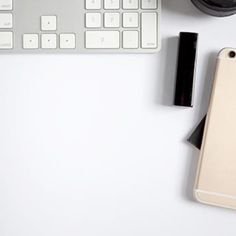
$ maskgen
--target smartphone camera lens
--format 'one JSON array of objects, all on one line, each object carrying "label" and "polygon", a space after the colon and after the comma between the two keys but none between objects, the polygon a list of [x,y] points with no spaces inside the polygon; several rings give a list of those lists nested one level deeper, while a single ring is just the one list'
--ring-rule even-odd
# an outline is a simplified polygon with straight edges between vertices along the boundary
[{"label": "smartphone camera lens", "polygon": [[230,59],[231,58],[235,58],[236,56],[236,52],[234,51],[230,51],[229,54]]}]

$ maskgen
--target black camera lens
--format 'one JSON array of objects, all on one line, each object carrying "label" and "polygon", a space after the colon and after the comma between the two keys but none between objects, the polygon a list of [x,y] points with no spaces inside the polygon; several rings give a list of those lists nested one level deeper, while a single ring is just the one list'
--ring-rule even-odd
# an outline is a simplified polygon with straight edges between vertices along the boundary
[{"label": "black camera lens", "polygon": [[217,7],[227,8],[231,8],[236,6],[236,2],[233,0],[204,0],[207,4]]},{"label": "black camera lens", "polygon": [[231,58],[235,58],[236,56],[236,52],[234,51],[230,51],[229,54],[230,59]]},{"label": "black camera lens", "polygon": [[192,0],[192,1],[196,7],[200,9],[202,11],[210,15],[221,17],[229,16],[235,14],[236,14],[236,1],[234,0]]}]

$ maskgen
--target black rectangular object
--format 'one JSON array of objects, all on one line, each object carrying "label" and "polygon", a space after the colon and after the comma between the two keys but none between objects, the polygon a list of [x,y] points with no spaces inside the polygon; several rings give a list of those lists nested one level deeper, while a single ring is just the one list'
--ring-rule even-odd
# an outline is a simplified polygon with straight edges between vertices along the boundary
[{"label": "black rectangular object", "polygon": [[200,150],[201,150],[201,149],[203,138],[205,127],[206,119],[206,115],[201,121],[197,127],[189,138],[188,141],[190,143],[194,146]]},{"label": "black rectangular object", "polygon": [[194,79],[197,49],[198,35],[199,34],[195,33],[181,32],[180,34],[179,49],[178,60],[177,73],[176,84],[175,99],[174,104],[178,106],[192,107],[193,105],[193,99]]}]

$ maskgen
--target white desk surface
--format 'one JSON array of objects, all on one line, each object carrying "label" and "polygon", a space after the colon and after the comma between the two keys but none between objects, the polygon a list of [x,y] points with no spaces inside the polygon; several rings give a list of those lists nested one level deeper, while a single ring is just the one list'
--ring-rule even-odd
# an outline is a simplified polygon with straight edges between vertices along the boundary
[{"label": "white desk surface", "polygon": [[[0,82],[0,236],[153,236],[210,236],[236,236],[235,211],[201,205],[192,200],[192,190],[198,156],[198,152],[185,141],[194,127],[206,111],[210,92],[216,54],[222,48],[228,46],[236,46],[236,32],[235,28],[236,16],[222,19],[206,16],[193,7],[189,0],[163,0],[163,20],[162,24],[163,50],[157,55],[32,55],[0,56],[1,69]],[[172,106],[175,77],[175,67],[177,48],[176,37],[180,31],[195,31],[200,33],[198,64],[197,69],[195,105],[193,109],[180,108]]]}]

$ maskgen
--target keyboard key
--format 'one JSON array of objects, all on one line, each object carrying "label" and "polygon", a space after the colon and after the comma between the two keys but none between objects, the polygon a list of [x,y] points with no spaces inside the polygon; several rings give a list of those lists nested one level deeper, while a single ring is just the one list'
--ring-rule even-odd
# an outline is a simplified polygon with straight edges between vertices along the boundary
[{"label": "keyboard key", "polygon": [[86,48],[91,49],[118,49],[120,45],[119,44],[120,38],[119,31],[87,31],[85,36],[86,40]]},{"label": "keyboard key", "polygon": [[142,13],[142,18],[141,23],[142,21],[141,29],[142,39],[141,37],[142,44],[142,48],[146,48],[149,49],[153,48],[157,48],[157,13]]},{"label": "keyboard key", "polygon": [[109,10],[115,9],[113,10],[118,9],[120,8],[120,0],[104,0],[104,8],[107,9],[111,9]]},{"label": "keyboard key", "polygon": [[139,0],[123,0],[123,9],[132,9],[130,10],[134,9],[138,9],[139,5]]},{"label": "keyboard key", "polygon": [[12,49],[13,47],[13,33],[11,32],[0,32],[0,49]]},{"label": "keyboard key", "polygon": [[57,30],[57,17],[55,16],[41,16],[41,30],[44,31],[53,31]]},{"label": "keyboard key", "polygon": [[89,28],[98,28],[102,26],[101,18],[101,14],[99,13],[87,13],[86,16],[86,27]]},{"label": "keyboard key", "polygon": [[76,47],[76,38],[75,34],[71,34],[67,33],[68,34],[60,34],[60,48],[63,49],[75,49]]},{"label": "keyboard key", "polygon": [[0,15],[0,29],[9,29],[13,27],[13,19],[12,14],[3,13],[1,14]]},{"label": "keyboard key", "polygon": [[56,49],[57,47],[57,35],[55,34],[42,34],[41,37],[41,42],[42,46],[41,44],[42,49]]},{"label": "keyboard key", "polygon": [[14,0],[0,0],[0,10],[12,10],[13,8],[13,2],[12,1]]},{"label": "keyboard key", "polygon": [[139,32],[137,31],[123,31],[123,48],[128,49],[137,49],[139,46]]},{"label": "keyboard key", "polygon": [[146,10],[150,9],[154,9],[152,10],[157,9],[157,0],[142,0],[142,1],[141,5],[142,9],[148,9]]},{"label": "keyboard key", "polygon": [[104,26],[108,28],[118,28],[120,25],[120,14],[118,13],[105,13],[104,16]]},{"label": "keyboard key", "polygon": [[86,2],[86,9],[88,10],[92,10],[101,9],[101,4],[102,6],[101,1],[102,0],[85,0]]},{"label": "keyboard key", "polygon": [[139,26],[139,17],[138,13],[123,13],[123,27],[134,28]]},{"label": "keyboard key", "polygon": [[23,48],[26,49],[38,49],[39,47],[39,38],[38,34],[24,34],[23,37]]}]

